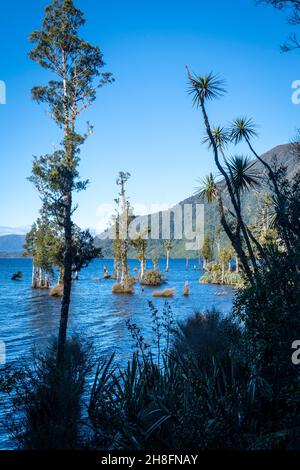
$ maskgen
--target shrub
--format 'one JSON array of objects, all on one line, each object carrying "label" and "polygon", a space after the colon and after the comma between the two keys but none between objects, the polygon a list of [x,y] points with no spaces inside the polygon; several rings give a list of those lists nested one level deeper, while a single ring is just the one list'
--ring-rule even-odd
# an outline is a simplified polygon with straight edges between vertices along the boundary
[{"label": "shrub", "polygon": [[212,366],[212,360],[216,361],[220,364],[224,364],[232,354],[241,354],[242,342],[242,333],[238,324],[230,317],[225,317],[215,310],[202,313],[196,313],[187,320],[178,324],[178,328],[174,333],[173,352],[176,356],[187,359],[191,358],[203,371]]},{"label": "shrub", "polygon": [[79,446],[80,438],[79,424],[81,417],[82,396],[84,389],[86,376],[91,368],[90,347],[84,347],[76,337],[67,342],[64,363],[59,369],[56,364],[56,343],[44,354],[35,356],[31,367],[25,366],[22,374],[16,382],[12,396],[12,411],[10,429],[13,437],[19,448],[32,450],[53,449],[75,449]]},{"label": "shrub", "polygon": [[[282,386],[293,388],[299,380],[299,371],[293,364],[291,358],[292,342],[300,337],[300,288],[299,275],[293,264],[293,258],[289,259],[286,253],[277,253],[271,266],[255,276],[255,284],[238,292],[234,302],[234,313],[240,321],[244,323],[248,343],[251,348],[253,360],[256,366],[273,384],[279,395]],[[298,395],[298,384],[296,388]]]},{"label": "shrub", "polygon": [[[250,448],[258,442],[261,437],[260,432],[264,418],[262,411],[263,407],[270,399],[268,384],[257,376],[253,376],[246,360],[237,353],[237,345],[241,344],[242,334],[237,325],[230,319],[224,319],[216,312],[208,312],[203,315],[196,314],[186,323],[180,325],[171,353],[163,347],[161,339],[155,342],[161,352],[162,363],[156,362],[152,351],[145,343],[140,331],[135,324],[131,326],[134,342],[140,348],[133,355],[125,369],[119,369],[113,365],[113,358],[98,368],[92,392],[89,408],[89,417],[94,433],[93,445],[97,448],[162,450],[207,449],[227,448],[232,449]],[[154,329],[160,339],[163,320],[153,305],[151,309],[154,322]],[[197,357],[197,361],[189,361],[191,353]]]},{"label": "shrub", "polygon": [[[212,271],[208,272],[207,272],[201,277],[199,282],[203,284],[212,284],[221,285],[222,283],[222,274],[220,270],[218,269],[213,269]],[[224,275],[224,281],[223,285],[228,285],[238,289],[243,287],[244,285],[243,279],[239,273],[231,272],[226,272]]]},{"label": "shrub", "polygon": [[158,286],[162,285],[165,281],[165,280],[163,276],[159,271],[155,270],[150,270],[146,272],[141,281],[142,286],[143,285],[152,286]]}]

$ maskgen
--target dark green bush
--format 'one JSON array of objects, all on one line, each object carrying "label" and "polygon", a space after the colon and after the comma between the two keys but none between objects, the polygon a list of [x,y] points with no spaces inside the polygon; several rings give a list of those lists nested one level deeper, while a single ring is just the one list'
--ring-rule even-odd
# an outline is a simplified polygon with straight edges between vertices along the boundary
[{"label": "dark green bush", "polygon": [[90,347],[84,347],[76,337],[67,342],[64,365],[57,369],[56,362],[56,344],[50,347],[44,355],[35,355],[33,363],[30,367],[26,366],[16,382],[12,397],[12,410],[10,426],[12,436],[20,449],[74,449],[80,446],[80,430],[79,425],[81,417],[82,397],[86,376],[91,367],[90,356]]},{"label": "dark green bush", "polygon": [[173,353],[182,359],[186,359],[190,358],[198,367],[204,371],[213,366],[213,359],[219,364],[223,364],[228,361],[228,358],[233,355],[237,356],[242,354],[242,334],[240,326],[229,317],[222,315],[214,310],[203,313],[196,313],[190,317],[184,322],[180,322],[178,329],[174,332]]},{"label": "dark green bush", "polygon": [[[181,324],[175,338],[173,345],[169,350],[161,339],[163,319],[152,305],[152,314],[155,326],[153,330],[159,333],[160,354],[152,351],[144,342],[139,329],[134,325],[130,326],[139,349],[135,352],[124,370],[113,365],[113,359],[99,367],[93,388],[89,408],[89,417],[94,433],[93,446],[97,448],[170,450],[199,449],[240,449],[251,448],[256,442],[263,428],[264,418],[263,407],[273,399],[267,382],[254,373],[247,362],[248,357],[242,355],[243,334],[232,320],[223,318],[216,312],[195,315],[185,324]],[[174,330],[171,321],[169,325]]]}]

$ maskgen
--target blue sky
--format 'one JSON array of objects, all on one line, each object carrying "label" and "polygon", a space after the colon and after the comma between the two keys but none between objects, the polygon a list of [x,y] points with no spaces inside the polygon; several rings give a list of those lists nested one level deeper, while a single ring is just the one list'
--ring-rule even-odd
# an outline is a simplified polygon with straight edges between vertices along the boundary
[{"label": "blue sky", "polygon": [[[115,84],[101,89],[96,102],[83,116],[83,120],[92,122],[96,129],[82,150],[81,177],[90,179],[88,190],[78,196],[79,209],[76,214],[76,222],[85,227],[100,228],[103,222],[100,208],[112,202],[116,194],[115,180],[119,170],[128,171],[133,175],[127,187],[132,203],[172,205],[193,193],[198,180],[214,169],[212,157],[202,143],[203,129],[199,111],[193,109],[187,92],[185,63],[196,73],[214,71],[226,79],[228,92],[225,98],[208,106],[213,124],[225,124],[234,117],[246,114],[253,117],[259,125],[260,136],[255,143],[256,150],[263,152],[278,144],[285,143],[292,138],[299,123],[300,107],[291,103],[291,83],[300,78],[300,59],[297,53],[281,54],[278,47],[293,30],[286,23],[284,14],[269,7],[256,7],[253,0],[217,0],[210,2],[199,0],[123,1],[77,0],[76,5],[84,10],[87,22],[82,34],[89,41],[100,46],[103,52],[107,70],[113,72],[116,79]],[[26,179],[30,174],[33,155],[48,153],[57,145],[61,137],[48,115],[46,108],[31,101],[30,90],[32,86],[46,83],[47,74],[27,58],[29,33],[40,26],[47,0],[1,1],[2,24],[0,34],[1,61],[0,79],[7,83],[7,104],[0,106],[1,142],[0,226],[29,226],[38,215],[40,203],[34,187]]]}]

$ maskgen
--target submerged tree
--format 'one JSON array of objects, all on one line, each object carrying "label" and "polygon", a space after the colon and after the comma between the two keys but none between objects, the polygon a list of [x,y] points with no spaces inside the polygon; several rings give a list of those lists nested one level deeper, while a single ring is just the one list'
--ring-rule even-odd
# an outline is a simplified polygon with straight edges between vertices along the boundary
[{"label": "submerged tree", "polygon": [[132,246],[136,249],[137,253],[137,257],[140,262],[140,277],[139,275],[141,282],[144,278],[144,277],[146,270],[146,253],[148,244],[147,235],[147,231],[143,231],[134,237],[130,242]]},{"label": "submerged tree", "polygon": [[[53,222],[48,221],[44,218],[38,219],[26,236],[26,241],[24,246],[25,254],[32,256],[33,264],[32,288],[50,288],[50,281],[49,277],[53,277],[55,268],[59,269],[58,283],[63,285],[64,273],[64,250],[63,231]],[[73,252],[72,267],[72,273],[78,273],[94,259],[102,256],[100,248],[96,248],[94,244],[94,239],[88,230],[82,230],[73,223],[72,230],[72,248]]]},{"label": "submerged tree", "polygon": [[127,274],[127,262],[128,240],[128,228],[130,212],[130,206],[126,196],[126,191],[125,186],[130,177],[130,173],[121,171],[116,182],[119,187],[120,185],[120,191],[119,195],[120,197],[119,202],[120,210],[119,208],[118,225],[118,232],[120,247],[121,269],[121,284],[125,281]]},{"label": "submerged tree", "polygon": [[170,253],[173,247],[172,241],[170,240],[165,240],[164,247],[166,251],[166,267],[165,271],[168,272],[169,270],[169,263]]},{"label": "submerged tree", "polygon": [[[112,219],[112,223],[114,230],[115,235],[114,238],[113,242],[114,264],[114,278],[115,278],[118,283],[119,281],[119,277],[121,262],[121,251],[120,230],[120,226],[119,228],[120,220],[120,216],[118,212],[118,210],[116,214]],[[119,204],[119,200],[116,200],[117,204]]]},{"label": "submerged tree", "polygon": [[32,226],[30,231],[27,233],[24,246],[24,255],[28,255],[32,257],[33,268],[32,273],[32,288],[39,289],[51,287],[49,277],[53,275],[53,270],[55,266],[57,258],[57,253],[60,248],[57,238],[56,232],[53,224],[49,224],[44,218],[39,218],[36,223]]},{"label": "submerged tree", "polygon": [[209,235],[207,233],[204,238],[203,246],[202,247],[201,252],[204,262],[204,269],[207,265],[207,264],[211,262],[213,258],[213,253],[211,240]]},{"label": "submerged tree", "polygon": [[229,243],[221,249],[219,255],[218,253],[218,258],[217,258],[221,266],[221,283],[224,284],[225,280],[225,272],[227,265],[228,267],[228,273],[230,270],[230,262],[232,258],[233,253],[232,252],[232,247],[230,243]]},{"label": "submerged tree", "polygon": [[34,47],[28,56],[54,76],[47,85],[34,87],[32,91],[33,99],[40,103],[46,103],[49,107],[53,120],[63,131],[62,148],[49,155],[35,159],[32,178],[41,194],[45,208],[50,214],[56,218],[63,231],[64,254],[63,258],[64,274],[64,290],[62,302],[58,344],[57,359],[58,364],[63,362],[67,330],[72,280],[72,267],[74,258],[72,232],[72,215],[75,209],[73,205],[73,192],[85,189],[88,181],[80,181],[78,170],[80,149],[91,129],[84,135],[80,135],[75,128],[79,116],[96,99],[96,92],[99,87],[113,80],[110,73],[99,73],[104,64],[100,49],[88,43],[79,36],[79,31],[85,22],[82,12],[74,6],[73,0],[54,0],[45,10],[45,15],[41,29],[33,32],[29,37]]}]

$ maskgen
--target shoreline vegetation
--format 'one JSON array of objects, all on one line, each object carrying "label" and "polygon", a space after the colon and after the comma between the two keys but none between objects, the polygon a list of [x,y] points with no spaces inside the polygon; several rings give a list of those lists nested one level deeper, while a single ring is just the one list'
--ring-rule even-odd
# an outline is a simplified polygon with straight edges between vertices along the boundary
[{"label": "shoreline vegetation", "polygon": [[[80,278],[80,272],[94,260],[104,257],[101,248],[95,246],[91,233],[75,225],[72,216],[77,207],[73,203],[74,194],[87,188],[87,182],[79,178],[80,149],[92,131],[90,124],[85,134],[78,134],[77,117],[95,101],[97,89],[114,81],[110,73],[102,71],[104,64],[101,50],[80,38],[80,29],[85,23],[83,13],[75,7],[72,0],[54,0],[46,9],[41,29],[33,32],[30,37],[33,47],[29,57],[53,76],[47,85],[34,87],[31,94],[38,104],[47,104],[51,117],[62,133],[61,144],[53,153],[34,158],[31,178],[42,201],[39,217],[26,237],[25,250],[33,259],[32,288],[47,288],[56,267],[59,272],[55,294],[62,296],[58,335],[52,346],[29,363],[1,369],[0,387],[11,399],[9,426],[14,442],[19,449],[174,450],[198,449],[205,450],[300,450],[300,378],[299,360],[300,310],[300,169],[289,179],[287,165],[262,158],[255,149],[257,126],[251,118],[241,115],[221,126],[212,126],[210,115],[210,103],[221,99],[227,91],[219,76],[212,74],[192,74],[186,65],[188,92],[204,128],[204,140],[216,169],[204,178],[198,193],[208,206],[217,207],[218,221],[213,234],[206,232],[195,269],[199,269],[203,258],[204,273],[199,282],[236,286],[231,313],[225,316],[214,310],[195,311],[184,323],[175,321],[170,304],[166,301],[161,311],[152,300],[145,311],[152,319],[152,335],[147,342],[142,328],[134,322],[134,313],[125,321],[132,340],[133,350],[124,368],[116,362],[114,353],[108,358],[95,359],[84,338],[71,338],[69,330],[69,309],[74,282]],[[113,273],[104,268],[104,279],[113,281],[111,294],[132,295],[136,285],[155,287],[153,297],[172,298],[175,289],[163,286],[168,276],[159,271],[158,256],[152,256],[152,268],[147,270],[148,229],[141,230],[132,240],[128,235],[127,220],[136,220],[127,192],[128,172],[119,171],[116,183],[118,189],[111,225],[116,234],[113,244]],[[244,196],[259,189],[263,192],[263,201],[254,211],[255,222],[251,221],[243,204]],[[163,244],[166,257],[165,273],[169,272],[174,241],[171,235]],[[264,1],[280,8],[286,3],[295,5],[293,24],[300,24],[300,2]],[[139,266],[133,276],[128,268],[129,248],[135,251]],[[300,159],[300,129],[291,147],[296,158]],[[180,294],[188,297],[191,288],[186,281]],[[89,373],[95,378],[91,387],[88,381]],[[190,258],[186,256],[186,270],[190,269]],[[289,49],[299,48],[299,42],[294,42]],[[240,154],[242,144],[249,154]],[[219,174],[224,179],[221,185],[218,180]],[[217,105],[213,115],[219,115]]]},{"label": "shoreline vegetation", "polygon": [[225,270],[224,266],[217,263],[211,263],[206,266],[204,270],[205,272],[203,276],[201,277],[199,282],[202,284],[209,284],[229,286],[238,289],[242,288],[245,284],[243,278],[236,268],[232,271],[231,265]]}]

